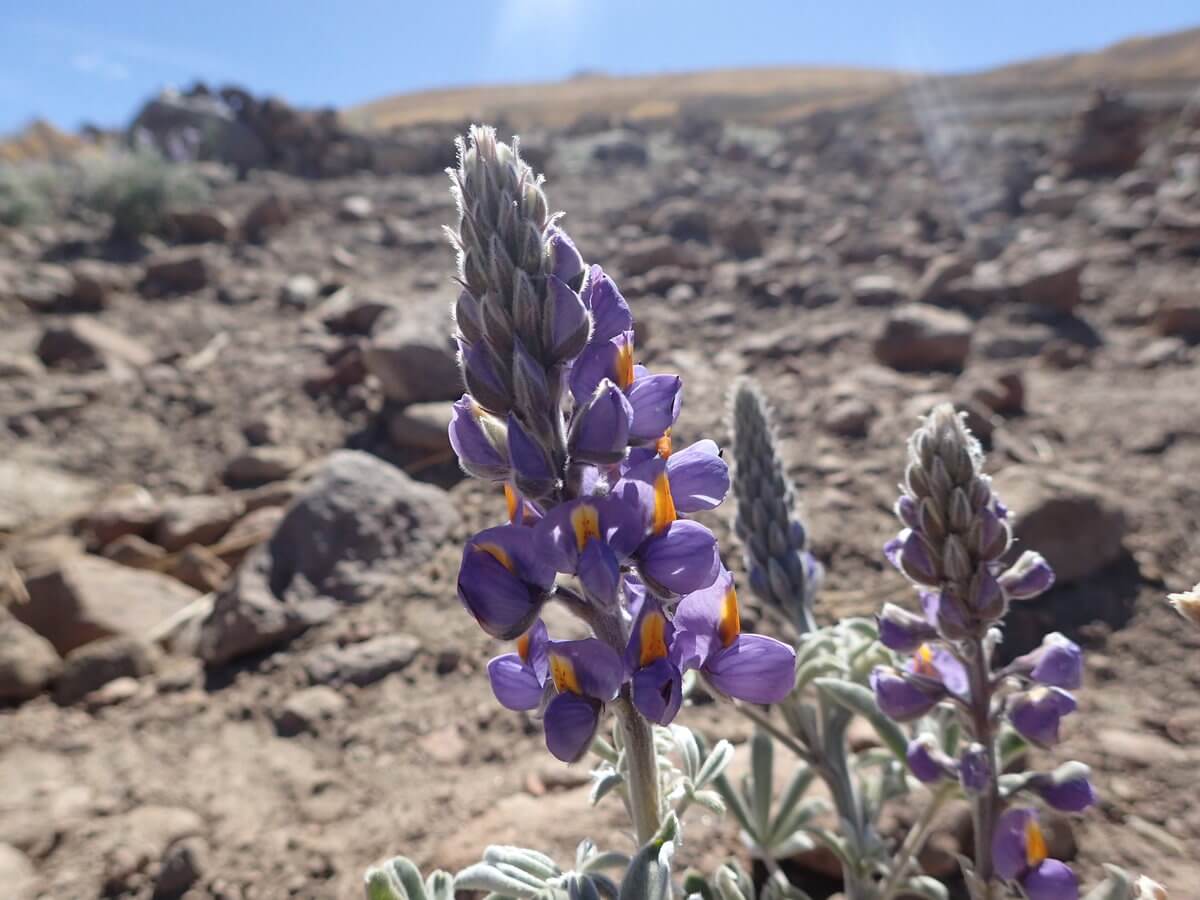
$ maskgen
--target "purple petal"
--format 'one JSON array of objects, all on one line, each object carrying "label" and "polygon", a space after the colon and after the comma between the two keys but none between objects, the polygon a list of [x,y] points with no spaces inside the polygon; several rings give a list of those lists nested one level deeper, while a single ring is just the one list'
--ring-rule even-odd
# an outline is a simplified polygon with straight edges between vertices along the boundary
[{"label": "purple petal", "polygon": [[610,609],[615,606],[620,578],[620,569],[619,564],[611,548],[602,541],[593,539],[588,542],[580,555],[577,573],[587,598],[603,609]]},{"label": "purple petal", "polygon": [[[535,527],[535,531],[548,556],[547,563],[559,572],[574,574],[579,567],[580,542],[598,538],[610,547],[618,563],[625,561],[641,543],[645,530],[641,512],[624,501],[621,496],[610,495],[602,497],[585,497],[553,508]],[[597,534],[589,537],[590,523],[595,523]]]},{"label": "purple petal", "polygon": [[616,463],[623,459],[628,445],[633,412],[632,406],[622,391],[611,381],[603,379],[586,405],[580,408],[572,425],[570,445],[572,456],[584,461],[606,465]]},{"label": "purple petal", "polygon": [[1072,690],[1080,688],[1082,684],[1083,668],[1083,655],[1079,646],[1061,634],[1056,632],[1047,635],[1039,648],[1015,661],[1014,666],[1019,669],[1027,668],[1031,679],[1043,685]]},{"label": "purple petal", "polygon": [[595,638],[570,641],[551,641],[548,646],[551,674],[560,693],[567,690],[606,702],[614,699],[624,679],[625,669],[623,661],[611,647]]},{"label": "purple petal", "polygon": [[533,669],[522,661],[519,655],[511,653],[493,658],[488,664],[488,674],[494,694],[501,705],[512,710],[529,710],[537,708],[543,696],[544,688]]},{"label": "purple petal", "polygon": [[675,626],[665,615],[658,599],[645,593],[643,588],[637,600],[637,609],[631,612],[633,622],[625,654],[625,663],[628,671],[634,671],[668,655],[674,638]]},{"label": "purple petal", "polygon": [[1090,769],[1081,763],[1067,763],[1054,773],[1035,777],[1030,785],[1050,807],[1063,812],[1074,813],[1082,812],[1096,803],[1097,799],[1095,791],[1090,779]]},{"label": "purple petal", "polygon": [[883,551],[886,559],[898,570],[903,571],[900,562],[900,557],[904,544],[904,539],[911,529],[907,529],[884,544]]},{"label": "purple petal", "polygon": [[509,469],[508,462],[487,436],[481,424],[475,403],[467,394],[454,403],[451,422],[448,430],[450,443],[464,470],[469,474],[486,480],[501,481],[508,477]]},{"label": "purple petal", "polygon": [[599,341],[593,339],[575,360],[571,368],[569,379],[570,388],[575,401],[580,404],[586,403],[595,392],[601,381],[606,378],[620,386],[618,363],[621,338],[611,340]]},{"label": "purple petal", "polygon": [[1007,596],[1014,600],[1026,600],[1037,596],[1049,589],[1053,585],[1055,578],[1053,570],[1041,555],[1031,551],[1025,551],[1013,566],[1001,575],[999,581]]},{"label": "purple petal", "polygon": [[633,327],[633,319],[629,306],[610,277],[606,275],[599,265],[592,265],[582,293],[583,302],[591,312],[594,324],[593,329],[593,342],[609,340],[624,332],[630,331]]},{"label": "purple petal", "polygon": [[1078,881],[1072,870],[1063,862],[1053,859],[1046,859],[1021,879],[1021,885],[1030,900],[1079,900],[1079,888]]},{"label": "purple petal", "polygon": [[926,619],[887,602],[877,617],[879,641],[886,647],[900,653],[913,653],[924,643],[937,637],[937,631]]},{"label": "purple petal", "polygon": [[932,650],[933,664],[941,681],[950,692],[960,697],[966,697],[970,692],[969,677],[964,665],[953,652],[941,645],[937,645]]},{"label": "purple petal", "polygon": [[551,275],[565,283],[569,283],[583,271],[583,263],[582,258],[571,238],[564,230],[556,226],[552,226],[546,230],[546,241],[551,259]]},{"label": "purple petal", "polygon": [[1027,837],[1031,828],[1037,829],[1037,817],[1034,810],[1027,808],[1012,808],[1003,813],[997,823],[992,843],[993,864],[997,874],[1004,880],[1011,881],[1019,879],[1029,868],[1027,849]]},{"label": "purple petal", "polygon": [[936,627],[941,635],[949,639],[959,639],[968,633],[969,627],[964,611],[958,601],[952,594],[942,591],[920,591],[920,600],[927,620]]},{"label": "purple petal", "polygon": [[555,570],[546,557],[545,547],[534,529],[510,524],[482,530],[469,540],[467,548],[488,548],[494,555],[507,557],[513,567],[511,571],[520,579],[547,592],[555,583]]},{"label": "purple petal", "polygon": [[900,535],[902,543],[899,554],[899,567],[903,573],[916,583],[932,587],[938,586],[940,579],[924,540],[916,530],[908,530]]},{"label": "purple petal", "polygon": [[766,704],[781,702],[793,689],[795,681],[795,652],[790,646],[767,636],[755,634],[740,634],[728,647],[724,647],[711,654],[703,667],[710,680],[717,689],[731,697],[751,703]]},{"label": "purple petal", "polygon": [[1009,719],[1014,727],[1021,735],[1037,745],[1045,747],[1058,743],[1061,720],[1076,709],[1076,702],[1070,694],[1058,688],[1048,687],[1039,687],[1032,690],[1012,697],[1009,709]]},{"label": "purple petal", "polygon": [[546,451],[527,431],[514,414],[508,415],[508,448],[510,461],[520,486],[536,496],[541,496],[554,484],[555,476],[550,459]]},{"label": "purple petal", "polygon": [[908,528],[915,528],[919,527],[919,508],[917,503],[911,496],[904,494],[897,501],[894,508],[895,516]]},{"label": "purple petal", "polygon": [[711,653],[720,647],[719,628],[723,604],[727,593],[734,587],[731,573],[722,569],[711,586],[690,593],[683,597],[676,606],[673,622],[675,632],[672,648],[672,659],[681,670],[699,668],[703,666]]},{"label": "purple petal", "polygon": [[547,707],[544,718],[544,728],[547,747],[554,756],[563,762],[572,763],[582,758],[589,748],[599,727],[602,704],[596,699],[571,693],[560,693],[552,699]]},{"label": "purple petal", "polygon": [[547,279],[549,295],[548,313],[550,317],[548,343],[550,355],[557,362],[577,357],[588,343],[591,331],[591,322],[586,308],[578,294],[559,278],[551,274]]},{"label": "purple petal", "polygon": [[678,417],[682,400],[682,379],[676,375],[650,375],[635,379],[628,389],[627,394],[633,410],[633,416],[630,434],[632,440],[654,441],[661,437],[665,431],[673,425]]},{"label": "purple petal", "polygon": [[462,366],[467,389],[474,399],[484,408],[498,415],[506,415],[511,405],[511,398],[509,390],[498,372],[487,344],[483,341],[479,341],[470,347],[463,355]]},{"label": "purple petal", "polygon": [[985,791],[990,783],[991,777],[986,752],[982,745],[972,744],[961,754],[959,762],[959,775],[962,786],[968,791],[976,793],[981,793]]},{"label": "purple petal", "polygon": [[677,667],[667,659],[660,658],[648,665],[634,671],[631,682],[632,701],[636,707],[647,719],[660,725],[667,725],[674,719],[682,703],[681,675]]},{"label": "purple petal", "polygon": [[926,734],[909,742],[906,753],[906,759],[909,769],[918,780],[925,784],[933,784],[946,778],[948,758],[936,748],[936,744],[931,735]]},{"label": "purple petal", "polygon": [[900,722],[912,721],[928,713],[945,697],[945,692],[941,685],[936,683],[915,683],[891,667],[876,667],[870,677],[870,683],[881,711],[890,718]]},{"label": "purple petal", "polygon": [[652,588],[664,594],[686,594],[711,585],[720,572],[721,566],[716,539],[708,529],[696,522],[688,520],[676,520],[668,525],[666,529],[646,539],[637,553],[638,571],[643,580]]},{"label": "purple petal", "polygon": [[673,497],[677,511],[681,513],[691,513],[715,508],[723,501],[730,487],[729,467],[721,457],[716,443],[710,440],[702,440],[670,455],[667,460],[666,467]]},{"label": "purple petal", "polygon": [[457,586],[459,599],[487,634],[500,639],[515,639],[526,631],[537,617],[545,598],[544,593],[520,579],[490,553],[468,545],[465,549],[459,573]]}]

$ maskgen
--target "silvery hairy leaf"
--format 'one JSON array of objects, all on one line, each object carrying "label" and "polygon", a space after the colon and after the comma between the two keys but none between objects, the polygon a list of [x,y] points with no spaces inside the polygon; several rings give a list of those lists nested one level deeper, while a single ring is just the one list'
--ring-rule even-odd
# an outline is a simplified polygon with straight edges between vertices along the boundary
[{"label": "silvery hairy leaf", "polygon": [[734,755],[734,747],[726,740],[722,739],[715,745],[693,777],[693,781],[697,789],[707,786],[710,782],[724,771],[732,760]]},{"label": "silvery hairy leaf", "polygon": [[945,885],[936,879],[926,876],[917,876],[907,880],[904,884],[904,892],[930,900],[948,900],[949,893]]},{"label": "silvery hairy leaf", "polygon": [[752,789],[749,796],[758,834],[765,836],[770,834],[771,814],[771,802],[773,795],[773,767],[774,747],[772,738],[764,730],[756,729],[751,740],[751,765],[750,774]]},{"label": "silvery hairy leaf", "polygon": [[757,832],[757,826],[744,799],[739,792],[735,789],[723,773],[713,780],[713,787],[725,801],[727,809],[732,813],[747,837],[752,843],[761,847],[763,842]]},{"label": "silvery hairy leaf", "polygon": [[1082,900],[1131,900],[1135,897],[1133,879],[1129,873],[1118,867],[1111,865],[1106,865],[1107,876],[1103,882],[1095,886]]},{"label": "silvery hairy leaf", "polygon": [[589,795],[589,802],[593,805],[597,804],[602,798],[624,783],[624,777],[620,772],[610,768],[599,769],[592,773],[593,781]]},{"label": "silvery hairy leaf", "polygon": [[830,678],[817,678],[814,683],[819,692],[829,700],[841,706],[850,712],[861,716],[869,722],[884,743],[898,759],[904,760],[907,747],[907,738],[897,724],[882,713],[877,704],[873,692],[865,686]]},{"label": "silvery hairy leaf", "polygon": [[701,765],[701,759],[700,750],[695,737],[691,730],[681,725],[673,724],[669,728],[678,754],[683,764],[683,771],[694,783]]},{"label": "silvery hairy leaf", "polygon": [[722,900],[755,900],[756,893],[752,879],[734,863],[728,863],[719,869],[714,880],[717,896]]},{"label": "silvery hairy leaf", "polygon": [[[366,897],[370,900],[431,900],[426,893],[425,885],[416,866],[404,856],[398,856],[377,867],[369,868],[365,876]],[[434,873],[440,875],[446,873]]]},{"label": "silvery hairy leaf", "polygon": [[544,882],[531,881],[527,873],[522,873],[522,877],[516,877],[510,872],[487,863],[481,862],[468,867],[457,874],[454,879],[454,887],[456,891],[482,891],[520,899],[536,897],[544,886]]},{"label": "silvery hairy leaf", "polygon": [[483,861],[498,866],[507,865],[516,868],[544,881],[561,874],[561,870],[551,858],[544,854],[530,849],[504,845],[493,845],[486,848]]},{"label": "silvery hairy leaf", "polygon": [[678,821],[673,814],[668,814],[659,830],[649,842],[638,851],[630,865],[620,886],[619,900],[671,900],[670,862],[678,832]]}]

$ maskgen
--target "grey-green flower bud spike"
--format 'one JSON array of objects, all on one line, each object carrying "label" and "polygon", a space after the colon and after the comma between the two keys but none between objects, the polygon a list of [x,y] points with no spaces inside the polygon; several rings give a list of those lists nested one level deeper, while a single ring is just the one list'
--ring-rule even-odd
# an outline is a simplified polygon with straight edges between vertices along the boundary
[{"label": "grey-green flower bud spike", "polygon": [[784,618],[802,635],[815,629],[811,605],[822,575],[821,565],[806,551],[807,535],[796,508],[796,495],[777,450],[776,440],[767,405],[759,389],[751,381],[743,380],[736,386],[733,401],[733,451],[735,470],[733,482],[737,505],[736,530],[743,546],[751,587],[767,608]]}]

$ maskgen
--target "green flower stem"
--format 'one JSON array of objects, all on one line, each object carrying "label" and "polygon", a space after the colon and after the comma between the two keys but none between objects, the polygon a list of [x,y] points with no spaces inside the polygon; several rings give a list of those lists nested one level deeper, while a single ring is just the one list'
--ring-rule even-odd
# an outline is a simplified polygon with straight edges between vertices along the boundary
[{"label": "green flower stem", "polygon": [[992,900],[994,879],[992,848],[994,826],[1000,810],[999,777],[995,746],[996,742],[991,719],[992,688],[984,640],[973,638],[966,643],[971,694],[970,726],[974,740],[985,748],[988,771],[988,787],[986,791],[972,796],[971,803],[975,842],[975,872],[983,886],[984,894],[979,900]]},{"label": "green flower stem", "polygon": [[932,796],[893,857],[890,874],[880,889],[879,900],[893,900],[914,865],[930,834],[933,822],[945,803],[955,792],[954,785],[942,785]]},{"label": "green flower stem", "polygon": [[624,744],[624,755],[627,767],[627,794],[638,844],[644,847],[659,830],[661,813],[657,757],[651,725],[634,708],[626,687],[614,705]]}]

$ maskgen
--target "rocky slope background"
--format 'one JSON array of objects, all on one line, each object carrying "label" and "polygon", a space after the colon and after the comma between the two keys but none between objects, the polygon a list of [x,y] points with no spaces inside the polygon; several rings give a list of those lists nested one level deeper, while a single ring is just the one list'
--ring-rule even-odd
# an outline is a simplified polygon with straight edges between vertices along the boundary
[{"label": "rocky slope background", "polygon": [[[486,843],[517,839],[567,858],[590,820],[605,846],[628,847],[612,807],[585,818],[587,772],[552,763],[532,722],[491,702],[482,668],[498,648],[470,624],[453,595],[461,539],[502,516],[502,499],[459,476],[444,434],[451,401],[461,393],[447,331],[452,259],[439,231],[453,214],[443,174],[455,131],[486,103],[440,122],[370,131],[241,91],[198,88],[151,101],[126,136],[37,137],[39,159],[5,171],[0,193],[10,223],[0,234],[0,875],[7,897],[358,898],[363,867],[390,852],[451,869],[471,863]],[[962,80],[861,79],[842,92],[733,104],[704,92],[656,117],[618,103],[567,121],[506,109],[582,251],[614,274],[643,326],[639,352],[651,369],[681,372],[692,397],[678,437],[728,439],[725,399],[736,376],[754,375],[773,401],[828,584],[817,604],[820,619],[868,613],[907,590],[881,558],[907,433],[939,398],[957,402],[988,447],[1000,494],[1020,513],[1017,537],[1051,559],[1060,585],[1010,623],[1005,652],[1017,653],[1057,627],[1088,646],[1089,676],[1065,751],[1094,767],[1103,803],[1080,822],[1058,822],[1055,853],[1094,875],[1105,860],[1150,873],[1185,898],[1197,881],[1200,646],[1162,601],[1200,577],[1200,120],[1178,64],[1144,82],[1116,64],[1076,59]],[[682,858],[708,866],[739,850],[732,825],[697,819]],[[970,823],[952,809],[923,862],[950,879]],[[745,740],[746,727],[711,704],[685,710],[688,725]],[[834,890],[828,860],[812,854],[789,862],[818,896]],[[741,575],[728,505],[708,517]],[[1090,93],[1081,82],[1109,71],[1128,90]]]}]

